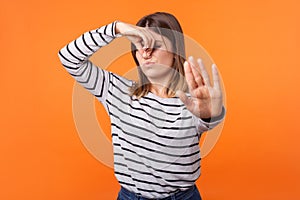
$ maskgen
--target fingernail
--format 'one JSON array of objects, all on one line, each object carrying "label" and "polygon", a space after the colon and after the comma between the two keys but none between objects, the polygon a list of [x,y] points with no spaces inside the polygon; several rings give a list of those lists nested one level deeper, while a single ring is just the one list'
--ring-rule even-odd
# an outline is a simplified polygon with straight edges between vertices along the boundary
[{"label": "fingernail", "polygon": [[193,56],[189,56],[188,60],[191,61],[193,61]]}]

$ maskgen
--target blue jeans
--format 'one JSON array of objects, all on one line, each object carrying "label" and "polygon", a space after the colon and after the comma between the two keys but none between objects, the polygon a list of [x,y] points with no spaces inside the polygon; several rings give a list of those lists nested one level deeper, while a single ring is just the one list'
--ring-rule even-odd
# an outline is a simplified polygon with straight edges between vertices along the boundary
[{"label": "blue jeans", "polygon": [[[196,185],[193,185],[192,187],[184,191],[180,191],[167,197],[160,199],[161,200],[201,200],[201,197]],[[129,191],[121,186],[121,189],[118,195],[118,196],[117,200],[148,200],[150,199],[141,196],[133,192]]]}]

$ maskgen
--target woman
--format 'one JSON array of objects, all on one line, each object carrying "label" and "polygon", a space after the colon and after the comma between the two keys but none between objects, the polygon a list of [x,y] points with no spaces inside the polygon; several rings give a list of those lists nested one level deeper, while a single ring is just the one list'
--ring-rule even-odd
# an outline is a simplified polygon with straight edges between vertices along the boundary
[{"label": "woman", "polygon": [[[115,21],[99,28],[85,33],[64,47],[59,52],[59,57],[66,70],[101,102],[110,116],[113,148],[114,152],[114,167],[115,175],[121,186],[118,199],[202,199],[195,184],[200,174],[200,159],[199,139],[202,133],[214,127],[223,120],[225,113],[217,69],[213,64],[213,86],[211,85],[209,76],[200,60],[195,61],[191,56],[187,62],[185,56],[184,43],[181,26],[176,18],[171,13],[157,12],[141,18],[136,26],[119,21]],[[100,48],[108,44],[115,38],[125,36],[131,41],[133,57],[137,65],[139,78],[138,82],[132,81],[111,72],[101,69],[87,59]]]}]

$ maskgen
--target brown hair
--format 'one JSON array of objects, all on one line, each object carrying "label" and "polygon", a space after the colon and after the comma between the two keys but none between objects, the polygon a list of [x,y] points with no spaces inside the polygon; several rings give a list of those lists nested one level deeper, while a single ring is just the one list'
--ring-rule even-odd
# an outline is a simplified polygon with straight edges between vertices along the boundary
[{"label": "brown hair", "polygon": [[[171,42],[173,44],[172,51],[174,54],[173,70],[173,74],[168,82],[166,94],[170,97],[170,96],[174,96],[177,90],[187,91],[187,85],[184,76],[184,71],[183,64],[185,60],[185,49],[183,33],[182,29],[177,19],[171,14],[163,12],[158,12],[144,16],[135,25],[142,27],[154,27],[150,29],[157,33],[167,37]],[[131,95],[135,95],[139,98],[147,94],[150,90],[151,84],[144,73],[142,71],[139,65],[139,63],[136,57],[136,50],[135,46],[131,42],[131,52],[138,69],[138,74],[139,78],[137,83],[132,87],[130,89]]]}]

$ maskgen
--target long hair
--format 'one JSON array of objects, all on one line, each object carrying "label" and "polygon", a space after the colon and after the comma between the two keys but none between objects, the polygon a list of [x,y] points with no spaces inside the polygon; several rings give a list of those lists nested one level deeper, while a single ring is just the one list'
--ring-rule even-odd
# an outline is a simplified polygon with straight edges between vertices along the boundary
[{"label": "long hair", "polygon": [[[147,15],[140,19],[136,24],[137,26],[144,27],[150,27],[155,32],[166,37],[171,41],[172,47],[172,51],[174,55],[174,59],[172,69],[173,73],[167,85],[166,93],[169,97],[174,95],[177,90],[187,91],[188,87],[184,77],[185,76],[184,71],[183,64],[186,58],[185,53],[185,49],[183,33],[182,29],[177,19],[171,14],[164,12],[155,12],[155,13]],[[142,71],[138,61],[136,57],[136,53],[137,49],[133,43],[131,43],[131,52],[138,69],[138,74],[139,78],[137,83],[130,88],[131,95],[135,95],[138,99],[139,98],[145,95],[149,92],[151,88],[151,84],[144,73]]]}]

